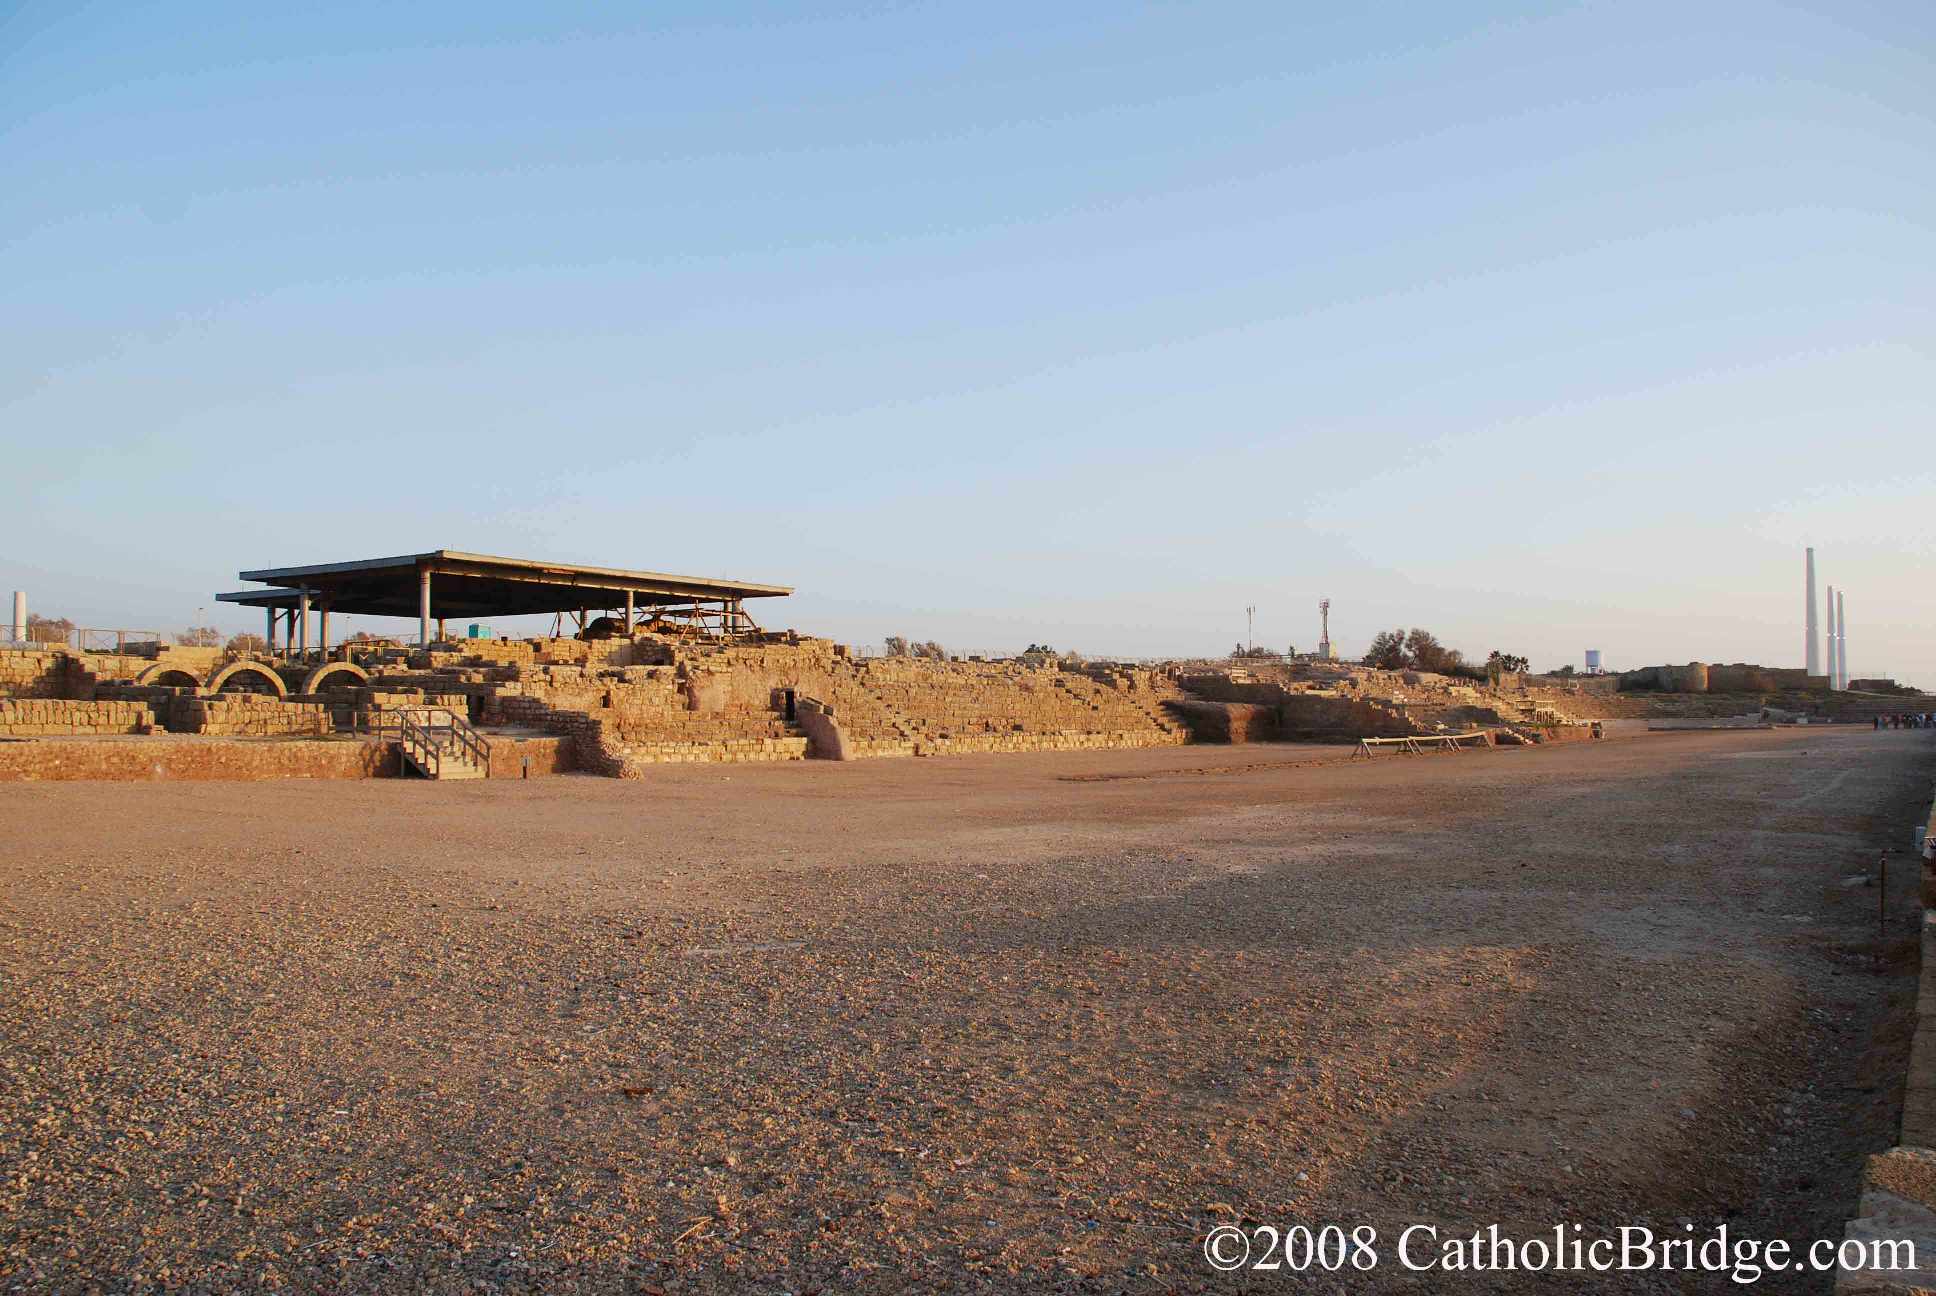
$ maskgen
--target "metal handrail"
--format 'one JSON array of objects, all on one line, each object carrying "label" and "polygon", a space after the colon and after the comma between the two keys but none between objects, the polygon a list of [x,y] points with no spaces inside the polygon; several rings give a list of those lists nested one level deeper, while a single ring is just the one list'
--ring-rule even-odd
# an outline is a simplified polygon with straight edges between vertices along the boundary
[{"label": "metal handrail", "polygon": [[442,707],[413,707],[368,713],[363,725],[375,736],[382,737],[393,731],[412,758],[436,775],[440,774],[443,757],[463,752],[479,766],[488,766],[489,747],[467,720]]}]

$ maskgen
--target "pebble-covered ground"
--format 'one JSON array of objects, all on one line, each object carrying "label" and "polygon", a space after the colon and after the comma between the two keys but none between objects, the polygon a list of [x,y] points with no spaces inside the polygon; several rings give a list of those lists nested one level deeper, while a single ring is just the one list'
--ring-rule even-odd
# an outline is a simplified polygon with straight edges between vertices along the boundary
[{"label": "pebble-covered ground", "polygon": [[[1793,731],[1666,735],[1598,744],[1313,766],[1314,750],[1272,746],[664,769],[643,781],[7,785],[0,801],[0,1289],[41,1292],[755,1292],[1341,1290],[1689,1290],[1685,1277],[1586,1281],[1402,1272],[1391,1252],[1399,1228],[1647,1224],[1796,1239],[1841,1235],[1863,1153],[1891,1143],[1907,1043],[1915,921],[1908,830],[1928,806],[1936,745],[1922,732]],[[1216,1224],[1374,1226],[1383,1263],[1331,1279],[1214,1275],[1200,1247]],[[1895,847],[1890,938],[1878,945],[1875,860]],[[1762,1281],[1760,1291],[1829,1290],[1819,1277]]]}]

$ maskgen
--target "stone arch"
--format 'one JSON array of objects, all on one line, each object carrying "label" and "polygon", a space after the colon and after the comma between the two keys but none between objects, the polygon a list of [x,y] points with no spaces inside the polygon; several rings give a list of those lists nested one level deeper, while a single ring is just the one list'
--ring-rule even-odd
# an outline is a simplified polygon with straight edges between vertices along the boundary
[{"label": "stone arch", "polygon": [[197,689],[201,688],[201,681],[188,670],[182,667],[157,663],[146,668],[133,678],[132,682],[137,685]]},{"label": "stone arch", "polygon": [[347,675],[360,684],[368,685],[369,675],[364,669],[351,662],[337,661],[326,663],[312,670],[304,679],[298,692],[304,695],[313,695],[319,692],[326,679],[333,675]]},{"label": "stone arch", "polygon": [[218,693],[230,679],[240,674],[251,674],[265,680],[279,699],[287,697],[287,686],[280,676],[264,663],[248,660],[238,660],[220,668],[211,675],[205,686],[208,693]]}]

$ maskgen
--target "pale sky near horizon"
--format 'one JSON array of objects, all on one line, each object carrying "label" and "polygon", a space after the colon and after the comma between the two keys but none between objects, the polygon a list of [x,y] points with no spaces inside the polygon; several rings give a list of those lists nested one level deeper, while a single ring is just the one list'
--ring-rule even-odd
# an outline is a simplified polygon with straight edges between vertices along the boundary
[{"label": "pale sky near horizon", "polygon": [[1931,359],[1936,326],[1936,7],[1926,3],[1307,6],[1272,4],[657,5],[84,5],[0,6],[0,585],[87,626],[259,628],[259,617],[212,604],[238,570],[448,548],[788,583],[800,592],[763,619],[856,643],[900,633],[965,651],[1055,647],[1142,655],[1228,651],[1255,604],[1259,642],[1313,648],[1320,596],[1348,655],[1384,626],[1423,625],[1476,658],[1497,647],[1554,667],[1599,647],[1614,667],[1693,659],[1801,664],[1803,546],[1848,599],[1851,670],[1936,685]]}]

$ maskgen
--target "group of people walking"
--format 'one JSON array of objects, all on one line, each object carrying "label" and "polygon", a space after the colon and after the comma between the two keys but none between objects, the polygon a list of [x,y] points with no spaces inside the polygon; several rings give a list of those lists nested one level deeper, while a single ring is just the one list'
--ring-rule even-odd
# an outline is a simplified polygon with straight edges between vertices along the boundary
[{"label": "group of people walking", "polygon": [[1936,723],[1936,717],[1929,713],[1897,713],[1888,715],[1877,714],[1874,718],[1874,727],[1878,729],[1929,728]]}]

